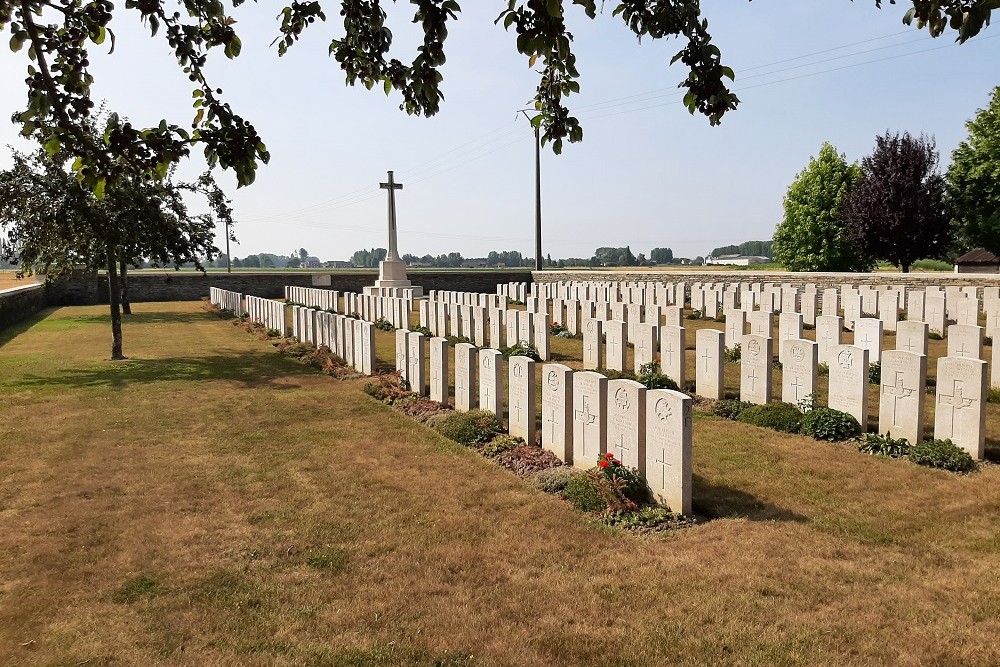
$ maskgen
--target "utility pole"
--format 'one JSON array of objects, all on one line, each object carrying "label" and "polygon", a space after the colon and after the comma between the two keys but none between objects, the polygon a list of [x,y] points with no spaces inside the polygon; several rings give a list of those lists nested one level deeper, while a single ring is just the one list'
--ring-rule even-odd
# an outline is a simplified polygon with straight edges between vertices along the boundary
[{"label": "utility pole", "polygon": [[[543,267],[542,242],[541,189],[540,162],[540,126],[534,125],[535,143],[535,271],[541,271]],[[519,111],[530,121],[531,119],[526,110]]]},{"label": "utility pole", "polygon": [[226,246],[227,264],[227,273],[231,273],[232,266],[232,259],[230,249],[230,224],[227,218],[225,225]]}]

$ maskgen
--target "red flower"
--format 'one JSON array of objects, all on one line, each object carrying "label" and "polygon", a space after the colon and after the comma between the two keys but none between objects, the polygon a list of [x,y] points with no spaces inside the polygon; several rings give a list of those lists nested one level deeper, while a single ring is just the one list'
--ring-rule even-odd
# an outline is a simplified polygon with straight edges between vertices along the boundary
[{"label": "red flower", "polygon": [[600,468],[604,468],[608,467],[609,463],[606,459],[602,459],[604,460],[600,460],[598,464]]}]

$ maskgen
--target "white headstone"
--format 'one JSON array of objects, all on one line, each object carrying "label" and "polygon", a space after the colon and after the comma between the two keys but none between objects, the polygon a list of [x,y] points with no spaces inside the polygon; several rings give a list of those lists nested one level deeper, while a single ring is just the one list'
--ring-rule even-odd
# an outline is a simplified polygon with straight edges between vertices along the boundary
[{"label": "white headstone", "polygon": [[638,469],[640,475],[645,477],[645,468],[646,386],[628,378],[608,381],[607,428],[607,451],[611,452],[625,467]]},{"label": "white headstone", "polygon": [[685,335],[685,328],[678,326],[668,326],[661,327],[659,335],[660,341],[660,357],[661,373],[674,380],[682,390],[685,386],[686,374],[685,370],[686,364]]},{"label": "white headstone", "polygon": [[803,401],[817,398],[818,356],[818,349],[817,344],[811,341],[802,339],[782,340],[781,344],[784,349],[784,360],[782,370],[782,402],[798,405]]},{"label": "white headstone", "polygon": [[701,396],[715,400],[720,400],[724,394],[724,368],[723,364],[724,338],[724,333],[713,329],[699,329],[696,335],[696,393]]},{"label": "white headstone", "polygon": [[573,451],[573,403],[572,399],[573,379],[573,371],[569,367],[559,364],[545,364],[542,368],[542,447],[552,452],[564,463],[572,463]]},{"label": "white headstone", "polygon": [[426,395],[425,360],[424,334],[417,332],[410,332],[407,337],[408,341],[408,361],[409,365],[408,378],[411,390],[421,396]]},{"label": "white headstone", "polygon": [[938,358],[936,385],[935,426],[934,439],[948,439],[976,459],[983,459],[985,446],[985,407],[987,387],[987,363],[977,359],[951,357]]},{"label": "white headstone", "polygon": [[824,363],[829,365],[832,361],[831,351],[833,347],[842,344],[841,336],[843,327],[842,320],[839,316],[830,316],[824,315],[817,317],[816,325],[816,338],[819,363]]},{"label": "white headstone", "polygon": [[921,355],[928,355],[928,328],[925,322],[913,320],[904,320],[897,324],[896,342],[895,349]]},{"label": "white headstone", "polygon": [[917,444],[923,439],[924,399],[926,394],[927,356],[919,353],[897,350],[886,350],[882,354],[879,411],[879,434],[889,434],[895,438],[904,438],[912,444]]},{"label": "white headstone", "polygon": [[606,344],[605,349],[606,368],[620,371],[624,371],[626,367],[626,323],[618,320],[611,320],[604,323]]},{"label": "white headstone", "polygon": [[633,351],[634,365],[634,373],[639,374],[642,366],[648,364],[655,364],[657,352],[657,335],[659,327],[653,324],[645,323],[640,323],[636,328],[634,347]]},{"label": "white headstone", "polygon": [[523,438],[527,444],[536,444],[536,398],[535,361],[528,357],[514,356],[508,359],[508,412],[509,424],[508,428],[510,435]]},{"label": "white headstone", "polygon": [[869,382],[868,357],[868,350],[850,345],[840,345],[832,349],[832,360],[829,364],[829,384],[828,407],[853,415],[857,419],[863,430],[866,430],[868,413],[867,390]]},{"label": "white headstone", "polygon": [[766,404],[772,401],[772,377],[773,339],[766,337],[750,334],[742,337],[741,344],[740,383],[740,400],[758,404]]},{"label": "white headstone", "polygon": [[778,354],[780,363],[784,363],[783,355],[784,351],[783,343],[787,340],[796,340],[802,338],[803,322],[801,314],[794,312],[783,312],[779,315],[778,332]]},{"label": "white headstone", "polygon": [[572,459],[574,467],[588,469],[595,466],[600,455],[606,451],[607,421],[605,416],[608,394],[608,378],[593,371],[582,371],[573,374],[572,402],[573,406],[573,455]]},{"label": "white headstone", "polygon": [[480,409],[492,412],[502,421],[504,417],[503,400],[503,358],[502,353],[494,349],[481,349],[478,354],[479,370],[479,403]]},{"label": "white headstone", "polygon": [[740,344],[746,328],[746,311],[734,309],[725,310],[725,342],[727,349],[732,349],[738,344]]},{"label": "white headstone", "polygon": [[583,369],[594,369],[603,368],[602,326],[604,322],[594,319],[585,319],[583,326]]},{"label": "white headstone", "polygon": [[977,359],[982,359],[983,337],[983,330],[980,326],[958,324],[947,327],[947,356]]},{"label": "white headstone", "polygon": [[447,403],[449,399],[449,348],[447,338],[435,337],[430,339],[430,399],[440,403]]},{"label": "white headstone", "polygon": [[455,409],[461,411],[468,411],[474,408],[478,391],[478,384],[476,380],[476,371],[478,367],[478,358],[475,345],[467,343],[458,343],[455,347]]},{"label": "white headstone", "polygon": [[671,390],[649,390],[646,394],[646,458],[645,467],[647,484],[656,500],[668,506],[672,511],[688,515],[692,513],[692,467],[691,463],[692,399],[685,394]]},{"label": "white headstone", "polygon": [[874,363],[879,362],[882,344],[882,328],[883,322],[875,318],[859,318],[855,323],[853,339],[854,346],[868,350],[869,353],[868,357],[870,363]]}]

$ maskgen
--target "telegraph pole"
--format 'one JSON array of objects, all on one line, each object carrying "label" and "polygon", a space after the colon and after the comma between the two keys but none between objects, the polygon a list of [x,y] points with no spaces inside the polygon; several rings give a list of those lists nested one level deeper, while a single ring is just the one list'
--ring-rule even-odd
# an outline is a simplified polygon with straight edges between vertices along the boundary
[{"label": "telegraph pole", "polygon": [[227,218],[225,225],[226,246],[227,264],[227,273],[231,273],[232,264],[232,260],[230,250],[230,224]]},{"label": "telegraph pole", "polygon": [[[543,267],[542,242],[541,189],[540,162],[540,126],[534,125],[535,145],[535,271],[541,271]],[[531,122],[531,117],[527,115],[527,110],[519,111]]]}]

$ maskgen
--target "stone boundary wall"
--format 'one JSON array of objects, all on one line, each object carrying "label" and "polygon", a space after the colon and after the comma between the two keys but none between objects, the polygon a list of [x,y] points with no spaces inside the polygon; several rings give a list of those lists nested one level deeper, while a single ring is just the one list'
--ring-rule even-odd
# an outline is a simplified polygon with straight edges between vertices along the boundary
[{"label": "stone boundary wall", "polygon": [[0,291],[0,330],[24,320],[45,308],[47,304],[46,291],[43,285],[38,284],[18,287],[6,290]]},{"label": "stone boundary wall", "polygon": [[[211,273],[165,271],[161,273],[137,273],[129,275],[129,300],[135,302],[198,300],[209,295],[209,288],[213,287],[269,299],[283,299],[285,285],[324,288],[344,292],[361,293],[363,287],[373,285],[378,276],[377,271],[284,272],[276,270],[256,272]],[[409,280],[427,290],[452,290],[496,293],[497,285],[509,282],[532,282],[532,274],[529,270],[513,271],[501,270],[467,271],[456,270],[452,271],[410,271]],[[106,277],[99,275],[73,277],[47,286],[49,305],[92,305],[108,302],[108,287]]]},{"label": "stone boundary wall", "polygon": [[914,273],[828,273],[729,271],[609,271],[554,270],[533,273],[534,282],[545,283],[564,281],[641,281],[667,283],[686,282],[688,296],[690,296],[690,286],[695,282],[734,283],[738,282],[755,283],[787,283],[801,288],[808,283],[815,284],[818,290],[840,286],[844,284],[863,285],[892,285],[910,288],[923,288],[929,286],[1000,286],[1000,274]]}]

